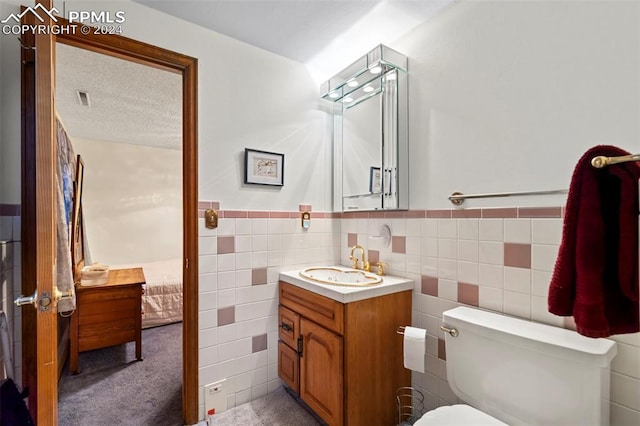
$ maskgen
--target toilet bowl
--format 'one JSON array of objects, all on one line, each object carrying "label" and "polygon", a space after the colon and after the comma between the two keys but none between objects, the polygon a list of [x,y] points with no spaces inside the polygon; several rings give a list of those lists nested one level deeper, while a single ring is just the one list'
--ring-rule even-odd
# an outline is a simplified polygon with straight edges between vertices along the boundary
[{"label": "toilet bowl", "polygon": [[466,307],[459,307],[443,313],[443,321],[447,329],[454,329],[458,332],[445,333],[447,381],[455,395],[468,405],[462,404],[440,407],[424,414],[414,425],[529,425],[609,425],[609,397],[610,363],[616,353],[616,344],[612,340],[587,338],[572,331]]},{"label": "toilet bowl", "polygon": [[499,420],[470,406],[462,404],[458,404],[450,406],[443,406],[426,413],[413,425],[418,426],[439,425],[444,426],[453,425],[458,426],[463,425],[486,426],[509,426]]}]

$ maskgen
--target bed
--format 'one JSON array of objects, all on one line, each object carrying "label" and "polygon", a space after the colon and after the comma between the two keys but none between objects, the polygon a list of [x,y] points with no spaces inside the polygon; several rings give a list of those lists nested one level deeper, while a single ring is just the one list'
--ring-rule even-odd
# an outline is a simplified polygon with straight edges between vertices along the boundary
[{"label": "bed", "polygon": [[110,269],[118,269],[134,267],[142,267],[146,282],[142,297],[142,328],[148,328],[183,321],[183,300],[182,267],[181,258],[167,260],[123,265],[111,265]]}]

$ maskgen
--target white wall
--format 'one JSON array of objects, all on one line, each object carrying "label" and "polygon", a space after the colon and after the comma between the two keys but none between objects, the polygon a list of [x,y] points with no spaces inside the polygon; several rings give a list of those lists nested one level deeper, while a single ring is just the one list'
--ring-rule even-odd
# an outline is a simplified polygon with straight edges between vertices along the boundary
[{"label": "white wall", "polygon": [[135,145],[71,138],[76,154],[81,155],[84,163],[83,200],[83,213],[92,261],[113,265],[155,261],[182,257],[182,151]]},{"label": "white wall", "polygon": [[[633,152],[640,151],[640,32],[640,6],[639,2],[545,1],[463,1],[450,6],[432,20],[389,46],[409,56],[410,128],[410,208],[451,208],[447,196],[456,191],[467,193],[567,189],[574,165],[585,150],[596,144],[612,144]],[[565,196],[525,197],[466,201],[465,206],[472,207],[526,205],[564,205]]]},{"label": "white wall", "polygon": [[[319,90],[303,65],[132,2],[86,2],[66,1],[66,10],[125,10],[126,16],[123,35],[198,58],[199,66],[199,199],[218,199],[224,208],[243,209],[268,205],[278,209],[296,209],[301,202],[313,204],[314,208],[325,211],[331,209],[331,146],[325,112],[320,110]],[[285,154],[284,188],[275,188],[243,184],[243,151],[245,147],[281,153]]]}]

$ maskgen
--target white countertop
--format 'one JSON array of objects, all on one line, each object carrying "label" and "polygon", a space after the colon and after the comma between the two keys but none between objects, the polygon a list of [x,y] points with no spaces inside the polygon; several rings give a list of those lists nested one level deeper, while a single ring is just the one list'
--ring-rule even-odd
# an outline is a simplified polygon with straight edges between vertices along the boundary
[{"label": "white countertop", "polygon": [[[300,270],[293,270],[295,271],[280,272],[279,279],[290,284],[327,297],[342,303],[347,303],[404,291],[409,290],[413,290],[414,286],[413,280],[396,276],[386,275],[382,276],[382,283],[374,285],[362,287],[325,284],[307,279],[300,275]],[[352,269],[342,266],[332,266],[330,267],[346,270]]]}]

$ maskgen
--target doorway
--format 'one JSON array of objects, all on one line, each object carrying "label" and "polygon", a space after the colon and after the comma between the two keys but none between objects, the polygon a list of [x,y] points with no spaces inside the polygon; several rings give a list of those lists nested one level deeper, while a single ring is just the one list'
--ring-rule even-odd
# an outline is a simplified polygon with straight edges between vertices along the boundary
[{"label": "doorway", "polygon": [[[141,424],[182,424],[182,332],[182,238],[182,76],[175,73],[76,47],[58,43],[56,47],[56,93],[55,102],[57,117],[70,142],[68,146],[83,162],[82,217],[85,254],[79,257],[88,265],[95,262],[108,266],[112,272],[127,268],[142,268],[145,281],[142,297],[142,363],[134,362],[133,343],[113,346],[113,338],[135,327],[126,301],[113,302],[109,310],[111,325],[95,311],[105,309],[102,305],[91,306],[81,302],[98,295],[95,289],[82,287],[77,296],[83,333],[82,342],[91,342],[90,332],[101,338],[90,347],[106,346],[80,355],[80,375],[63,370],[65,357],[59,355],[61,375],[58,387],[58,424],[82,424],[100,419],[101,423],[116,423],[125,415],[131,422]],[[78,322],[71,321],[71,333],[65,333],[67,322],[63,313],[58,318],[59,353],[69,346],[68,335],[73,343],[78,342]],[[165,373],[155,375],[159,369]]]},{"label": "doorway", "polygon": [[[182,78],[182,120],[183,152],[182,159],[183,181],[183,198],[182,202],[183,220],[182,258],[183,282],[183,363],[182,410],[185,423],[192,424],[198,422],[198,309],[197,182],[197,59],[123,37],[114,35],[86,35],[63,34],[56,37],[57,42],[139,63],[179,74]],[[35,170],[50,165],[34,162],[35,138],[31,139],[31,122],[27,121],[25,132],[28,137],[23,141],[24,157],[27,161],[23,170],[23,180],[27,185],[23,192],[23,227],[28,227],[35,218],[36,207],[33,187],[29,186],[29,182],[34,182]],[[23,316],[23,363],[25,367],[23,380],[34,388],[38,382],[37,373],[31,360],[35,359],[38,344],[28,330],[32,328],[24,324],[34,324],[33,320]],[[23,277],[33,277],[36,264],[31,259],[31,254],[24,247],[35,247],[35,243],[29,239],[38,237],[34,234],[23,240]],[[30,406],[49,405],[48,399],[57,398],[57,392],[39,389],[30,395]],[[34,281],[23,282],[23,292],[30,292]],[[27,116],[34,116],[28,106],[22,113]],[[57,23],[63,23],[64,19],[59,18]]]}]

